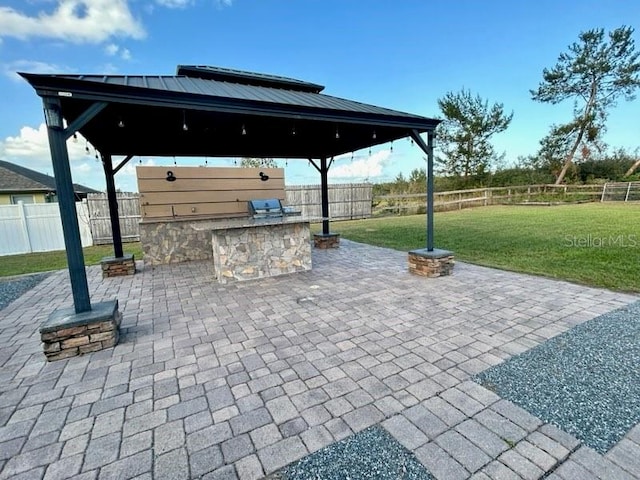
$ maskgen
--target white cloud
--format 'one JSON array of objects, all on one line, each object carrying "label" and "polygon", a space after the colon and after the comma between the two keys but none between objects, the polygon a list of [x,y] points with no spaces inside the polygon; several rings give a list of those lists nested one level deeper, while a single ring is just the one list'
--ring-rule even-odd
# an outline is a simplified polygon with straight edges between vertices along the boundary
[{"label": "white cloud", "polygon": [[139,39],[145,37],[145,31],[142,25],[133,15],[129,7],[128,0],[57,0],[57,7],[51,12],[40,11],[36,16],[30,16],[10,7],[0,7],[0,37],[12,37],[24,40],[36,37],[57,39],[74,43],[101,43],[112,37],[129,37]]},{"label": "white cloud", "polygon": [[[197,0],[156,0],[156,3],[161,6],[168,8],[181,9],[189,7],[196,4]],[[213,0],[214,5],[218,8],[223,8],[232,6],[234,0]]]},{"label": "white cloud", "polygon": [[[51,175],[53,171],[46,127],[44,123],[36,129],[29,126],[22,127],[18,135],[8,137],[0,142],[0,156],[3,160]],[[102,189],[104,184],[102,168],[99,162],[95,161],[93,148],[87,155],[85,139],[78,133],[78,140],[68,139],[67,144],[72,174],[74,182],[83,184],[98,189]]]},{"label": "white cloud", "polygon": [[111,43],[105,46],[105,53],[110,56],[114,56],[118,53],[119,47],[118,45]]},{"label": "white cloud", "polygon": [[130,50],[113,43],[109,43],[111,44],[106,45],[104,49],[105,54],[109,56],[114,56],[118,55],[122,59],[127,61],[131,60],[132,56]]},{"label": "white cloud", "polygon": [[25,72],[46,74],[51,73],[69,72],[72,70],[67,67],[62,67],[55,64],[37,61],[27,60],[18,60],[3,65],[2,68],[4,75],[15,81],[24,81],[16,72],[21,71]]},{"label": "white cloud", "polygon": [[192,5],[194,2],[194,0],[156,0],[156,3],[162,6],[169,8],[185,8]]},{"label": "white cloud", "polygon": [[[352,179],[356,178],[366,180],[382,176],[383,169],[389,162],[391,155],[391,151],[384,149],[376,152],[370,156],[362,157],[357,157],[351,162],[332,166],[329,171],[329,176],[333,178],[348,178]],[[340,158],[344,159],[345,155]]]}]

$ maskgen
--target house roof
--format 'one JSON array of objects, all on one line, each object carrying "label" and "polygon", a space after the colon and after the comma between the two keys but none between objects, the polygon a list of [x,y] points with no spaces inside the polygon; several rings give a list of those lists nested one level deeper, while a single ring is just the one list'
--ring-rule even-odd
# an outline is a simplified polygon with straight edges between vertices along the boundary
[{"label": "house roof", "polygon": [[406,137],[414,130],[421,132],[433,130],[440,121],[430,118],[323,94],[321,85],[284,77],[205,66],[179,66],[177,75],[112,75],[20,74],[33,85],[39,95],[59,97],[66,123],[74,122],[94,102],[106,102],[107,106],[79,131],[102,153],[129,155],[177,156],[232,156],[288,158],[326,158]]},{"label": "house roof", "polygon": [[[0,192],[56,192],[56,187],[54,177],[14,164],[0,160]],[[79,184],[74,184],[74,191],[81,194],[92,193],[99,193],[98,191]]]}]

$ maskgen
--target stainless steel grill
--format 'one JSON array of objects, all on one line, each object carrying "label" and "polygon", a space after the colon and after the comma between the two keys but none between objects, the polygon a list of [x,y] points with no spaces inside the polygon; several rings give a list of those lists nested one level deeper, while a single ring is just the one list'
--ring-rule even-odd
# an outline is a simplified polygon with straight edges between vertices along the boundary
[{"label": "stainless steel grill", "polygon": [[270,199],[255,199],[248,201],[248,209],[249,215],[256,219],[275,218],[293,215],[300,215],[301,212],[288,207],[284,207],[279,199],[275,198]]}]

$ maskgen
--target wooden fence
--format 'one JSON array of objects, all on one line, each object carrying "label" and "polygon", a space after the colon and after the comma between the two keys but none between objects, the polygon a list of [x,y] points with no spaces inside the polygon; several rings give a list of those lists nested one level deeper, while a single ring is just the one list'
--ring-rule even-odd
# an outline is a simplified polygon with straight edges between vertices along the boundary
[{"label": "wooden fence", "polygon": [[[98,193],[94,194],[88,194],[87,199],[89,218],[89,223],[93,240],[95,245],[112,243],[112,232],[109,212],[108,201],[106,193]],[[117,196],[121,233],[124,242],[128,242],[139,241],[139,228],[140,214],[139,193],[122,193],[118,192]]]},{"label": "wooden fence", "polygon": [[[500,204],[546,204],[560,201],[565,202],[599,201],[606,200],[624,200],[624,194],[605,198],[603,191],[613,191],[612,184],[601,185],[531,185],[504,187],[497,187],[461,190],[434,193],[434,210],[443,211]],[[405,194],[378,196],[373,199],[373,215],[425,213],[426,205],[426,193]],[[633,192],[639,192],[627,196],[628,201],[634,200],[636,194],[640,196],[640,187],[630,188],[627,183],[623,184],[625,192],[629,189]],[[614,191],[619,192],[623,189],[619,185]]]},{"label": "wooden fence", "polygon": [[[329,202],[329,210],[331,219],[336,220],[369,218],[372,213],[372,184],[364,183],[360,184],[337,184],[328,186]],[[321,205],[321,185],[299,185],[297,186],[289,186],[285,187],[286,205],[301,210],[303,217],[312,218],[322,218]]]},{"label": "wooden fence", "polygon": [[[372,212],[372,184],[337,184],[329,186],[329,193],[330,213],[332,219],[356,219],[370,217]],[[94,244],[112,244],[112,236],[107,197],[105,193],[88,194],[87,200],[89,213],[89,222]],[[285,186],[285,204],[301,211],[303,216],[309,218],[321,218],[321,190],[319,185],[308,185],[306,186]],[[123,241],[139,241],[140,201],[139,193],[118,193],[118,199],[120,223]],[[246,209],[246,202],[242,206]]]}]

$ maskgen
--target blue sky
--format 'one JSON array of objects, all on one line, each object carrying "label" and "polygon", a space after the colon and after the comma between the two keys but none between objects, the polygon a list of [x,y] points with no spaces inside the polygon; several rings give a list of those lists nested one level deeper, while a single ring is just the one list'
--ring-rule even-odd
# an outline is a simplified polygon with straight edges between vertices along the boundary
[{"label": "blue sky", "polygon": [[[417,0],[0,0],[0,158],[48,173],[51,169],[40,100],[28,84],[15,75],[16,71],[68,73],[173,74],[177,64],[206,64],[293,77],[326,85],[324,93],[431,117],[438,116],[437,100],[447,92],[466,88],[489,100],[503,103],[515,115],[510,129],[494,138],[498,150],[505,152],[508,163],[534,152],[551,124],[569,120],[572,106],[533,103],[528,92],[539,84],[543,67],[552,67],[560,53],[577,38],[580,31],[595,28],[613,29],[640,20],[640,3],[636,0],[586,0],[490,1],[464,0],[444,2]],[[370,156],[366,150],[336,161],[330,181],[385,181],[424,165],[422,152],[405,141],[375,149]],[[621,102],[611,113],[605,140],[613,147],[640,147],[640,100]],[[99,163],[84,153],[84,143],[69,144],[74,181],[104,190],[105,186]],[[287,184],[318,183],[318,173],[304,162],[290,161],[286,167]],[[117,186],[123,190],[136,190],[134,168],[126,168],[116,176]],[[173,159],[143,158],[145,164],[173,163]],[[199,164],[202,160],[179,159],[180,165]],[[226,159],[216,163],[227,166],[233,164]]]}]

